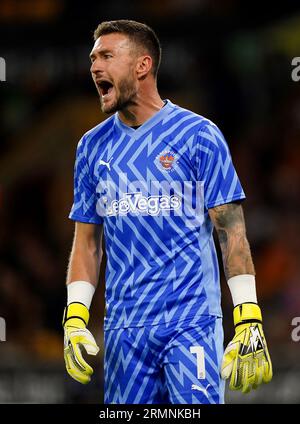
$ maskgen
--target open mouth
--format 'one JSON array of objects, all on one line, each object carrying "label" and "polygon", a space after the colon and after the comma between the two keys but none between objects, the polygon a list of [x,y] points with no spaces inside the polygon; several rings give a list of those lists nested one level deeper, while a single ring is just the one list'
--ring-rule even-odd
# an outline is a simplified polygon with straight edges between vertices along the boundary
[{"label": "open mouth", "polygon": [[100,91],[102,97],[107,96],[105,95],[109,95],[113,88],[113,84],[112,83],[108,81],[103,80],[98,82],[97,81],[97,85]]}]

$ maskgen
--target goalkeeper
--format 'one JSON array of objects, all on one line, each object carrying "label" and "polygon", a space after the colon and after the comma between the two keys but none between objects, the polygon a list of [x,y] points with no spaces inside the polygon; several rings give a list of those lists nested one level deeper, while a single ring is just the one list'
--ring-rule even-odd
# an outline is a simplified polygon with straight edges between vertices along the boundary
[{"label": "goalkeeper", "polygon": [[[104,233],[107,262],[105,283],[106,313],[104,324],[104,403],[164,403],[181,404],[224,403],[225,378],[229,380],[229,388],[247,393],[272,379],[272,367],[262,326],[262,314],[257,303],[255,272],[245,228],[242,204],[245,195],[233,164],[227,143],[218,127],[208,119],[160,97],[156,84],[161,52],[159,40],[151,28],[139,22],[121,20],[101,23],[93,34],[95,42],[91,52],[91,74],[100,98],[102,112],[112,115],[84,135],[78,144],[74,180],[74,203],[69,217],[75,221],[75,233],[67,277],[67,304],[64,315],[65,346],[64,353],[66,368],[71,377],[84,385],[90,381],[93,371],[83,353],[95,355],[99,351],[96,341],[88,329],[89,310],[98,281],[102,254],[102,238]],[[224,352],[221,301],[218,261],[213,236],[213,227],[217,232],[223,258],[223,264],[233,302],[234,337]],[[157,208],[153,214],[153,200]]]}]

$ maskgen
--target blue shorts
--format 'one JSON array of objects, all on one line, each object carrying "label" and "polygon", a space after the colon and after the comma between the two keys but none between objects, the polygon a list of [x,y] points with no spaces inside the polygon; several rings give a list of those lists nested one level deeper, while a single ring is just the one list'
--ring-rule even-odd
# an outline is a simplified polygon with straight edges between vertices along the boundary
[{"label": "blue shorts", "polygon": [[201,318],[179,322],[142,327],[125,328],[106,330],[104,334],[105,349],[104,366],[105,381],[104,394],[104,403],[109,404],[207,404],[224,403],[224,392],[225,384],[220,375],[220,369],[223,352],[223,334],[222,319],[211,316],[202,316]]}]

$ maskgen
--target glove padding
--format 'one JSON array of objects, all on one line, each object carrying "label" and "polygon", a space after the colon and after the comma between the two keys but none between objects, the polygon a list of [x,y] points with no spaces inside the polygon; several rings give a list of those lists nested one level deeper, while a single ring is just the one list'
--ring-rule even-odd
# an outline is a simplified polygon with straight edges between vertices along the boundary
[{"label": "glove padding", "polygon": [[232,390],[242,390],[243,393],[247,393],[252,389],[256,389],[262,382],[267,383],[271,381],[272,377],[272,365],[262,327],[262,318],[260,309],[258,305],[253,303],[244,303],[235,307],[233,313],[234,317],[235,333],[233,340],[228,345],[224,353],[221,369],[221,375],[224,380],[230,378],[229,388]]},{"label": "glove padding", "polygon": [[93,336],[86,327],[89,319],[89,311],[83,304],[77,303],[70,303],[65,310],[63,322],[64,330],[64,358],[67,371],[72,378],[83,384],[87,384],[91,380],[91,376],[93,373],[93,369],[84,359],[82,355],[83,347],[87,353],[91,355],[95,355],[98,353],[99,349]]}]

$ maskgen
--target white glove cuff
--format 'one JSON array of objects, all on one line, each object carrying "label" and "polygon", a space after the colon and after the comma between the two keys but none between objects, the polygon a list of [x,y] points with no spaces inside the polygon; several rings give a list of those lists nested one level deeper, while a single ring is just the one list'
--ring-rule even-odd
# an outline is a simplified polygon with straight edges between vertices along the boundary
[{"label": "white glove cuff", "polygon": [[88,282],[84,281],[74,281],[76,282],[72,282],[67,285],[67,305],[74,302],[79,302],[83,304],[89,309],[90,307],[95,290],[95,286],[92,284]]},{"label": "white glove cuff", "polygon": [[245,274],[232,277],[227,281],[231,294],[234,306],[234,307],[239,304],[246,303],[246,302],[257,303],[256,287],[255,276],[248,274]]}]

